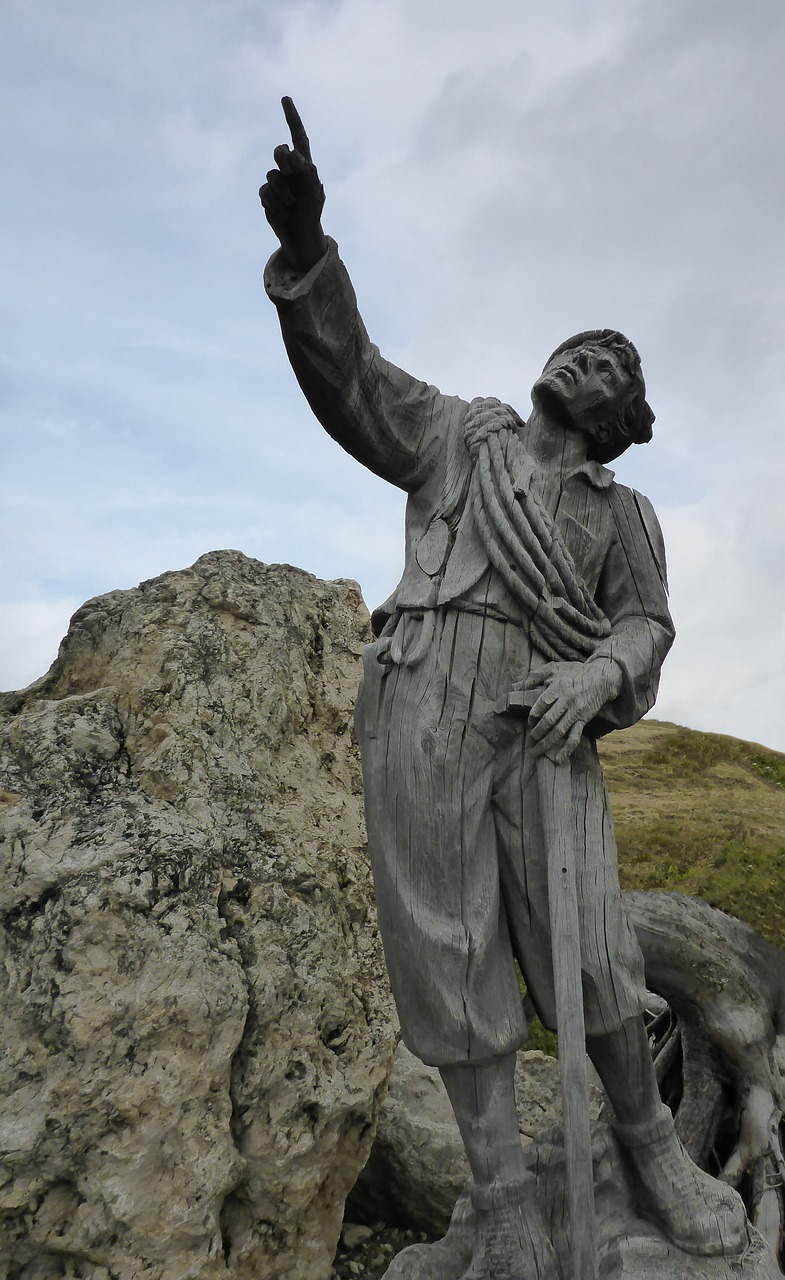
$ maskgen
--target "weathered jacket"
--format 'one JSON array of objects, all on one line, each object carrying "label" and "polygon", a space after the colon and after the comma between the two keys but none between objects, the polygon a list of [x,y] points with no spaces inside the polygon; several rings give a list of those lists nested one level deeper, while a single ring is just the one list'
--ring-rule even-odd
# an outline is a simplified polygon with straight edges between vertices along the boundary
[{"label": "weathered jacket", "polygon": [[[293,272],[279,252],[271,258],[265,274],[265,288],[277,308],[289,360],[310,406],[328,433],[363,465],[407,492],[405,568],[402,578],[381,613],[448,606],[485,609],[525,627],[528,621],[492,570],[476,529],[470,504],[465,501],[472,466],[462,429],[469,404],[460,398],[445,395],[386,361],[369,339],[357,308],[353,287],[332,240],[327,255],[305,275]],[[664,549],[658,522],[647,498],[614,481],[613,472],[595,462],[585,462],[549,493],[547,478],[538,477],[541,492],[584,583],[611,623],[611,634],[599,644],[593,656],[613,658],[623,673],[623,690],[590,728],[597,733],[636,722],[654,703],[661,665],[675,634],[668,609]],[[525,454],[524,473],[512,479],[517,492],[530,483],[534,462]]]}]

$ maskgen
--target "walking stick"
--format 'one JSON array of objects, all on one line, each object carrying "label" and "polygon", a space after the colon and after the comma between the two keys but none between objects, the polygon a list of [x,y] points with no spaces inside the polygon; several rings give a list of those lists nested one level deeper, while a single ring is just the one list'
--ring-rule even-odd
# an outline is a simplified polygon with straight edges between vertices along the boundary
[{"label": "walking stick", "polygon": [[575,809],[573,801],[570,759],[558,765],[544,755],[537,760],[538,786],[548,868],[548,888],[563,1114],[570,1244],[573,1262],[573,1280],[597,1280],[593,1175],[589,1115],[577,889]]}]

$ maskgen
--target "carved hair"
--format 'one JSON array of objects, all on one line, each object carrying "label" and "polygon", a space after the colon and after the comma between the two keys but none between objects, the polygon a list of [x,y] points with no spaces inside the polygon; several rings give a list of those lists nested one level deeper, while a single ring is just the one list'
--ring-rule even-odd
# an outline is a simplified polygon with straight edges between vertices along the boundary
[{"label": "carved hair", "polygon": [[639,353],[633,343],[620,332],[612,329],[602,329],[582,332],[568,339],[555,349],[545,364],[546,369],[556,357],[567,351],[583,346],[600,346],[614,354],[629,377],[629,383],[614,401],[614,413],[608,420],[585,428],[591,439],[589,456],[603,464],[616,458],[633,443],[646,443],[652,439],[652,425],[656,418],[646,400],[646,390]]}]

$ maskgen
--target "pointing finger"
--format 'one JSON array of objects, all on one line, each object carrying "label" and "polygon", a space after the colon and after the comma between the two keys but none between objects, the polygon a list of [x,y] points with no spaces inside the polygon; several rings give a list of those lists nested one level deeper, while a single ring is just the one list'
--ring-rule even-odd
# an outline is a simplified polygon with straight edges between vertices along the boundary
[{"label": "pointing finger", "polygon": [[291,98],[285,95],[282,99],[282,105],[285,117],[290,130],[294,150],[298,152],[307,159],[311,161],[310,143],[298,112]]}]

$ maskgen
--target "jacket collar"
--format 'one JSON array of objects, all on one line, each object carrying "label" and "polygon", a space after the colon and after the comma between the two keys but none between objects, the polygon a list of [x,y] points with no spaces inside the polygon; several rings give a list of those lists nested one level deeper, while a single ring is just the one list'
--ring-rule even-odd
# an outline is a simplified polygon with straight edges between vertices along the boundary
[{"label": "jacket collar", "polygon": [[[578,475],[584,476],[587,482],[599,490],[609,489],[614,480],[615,473],[595,460],[586,460],[564,477],[565,482]],[[536,465],[531,455],[523,449],[514,464],[512,478],[514,491],[519,492],[525,492],[536,469]]]},{"label": "jacket collar", "polygon": [[592,486],[598,489],[608,489],[614,480],[615,473],[595,460],[587,460],[574,469],[565,479],[569,479],[577,475],[583,475]]}]

